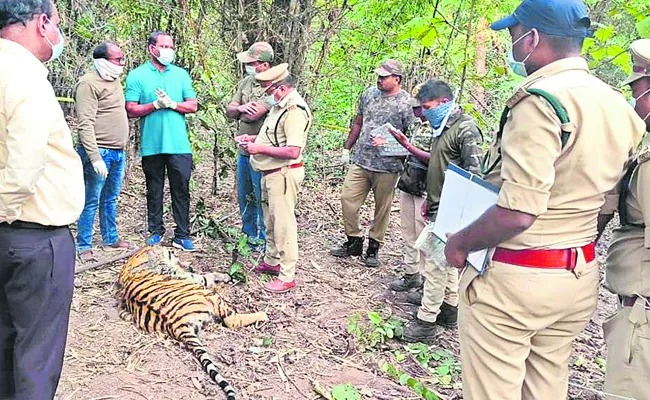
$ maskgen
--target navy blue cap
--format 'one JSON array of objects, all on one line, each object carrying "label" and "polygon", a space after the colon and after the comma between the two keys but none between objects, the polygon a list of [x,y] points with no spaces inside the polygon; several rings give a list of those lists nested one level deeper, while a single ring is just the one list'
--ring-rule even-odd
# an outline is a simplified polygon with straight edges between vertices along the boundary
[{"label": "navy blue cap", "polygon": [[593,32],[590,28],[591,22],[588,16],[587,8],[582,0],[524,0],[517,8],[514,13],[504,18],[493,23],[490,27],[494,30],[500,30],[511,27],[519,23],[531,28],[535,28],[540,32],[545,34],[569,37],[587,37],[591,36]]}]

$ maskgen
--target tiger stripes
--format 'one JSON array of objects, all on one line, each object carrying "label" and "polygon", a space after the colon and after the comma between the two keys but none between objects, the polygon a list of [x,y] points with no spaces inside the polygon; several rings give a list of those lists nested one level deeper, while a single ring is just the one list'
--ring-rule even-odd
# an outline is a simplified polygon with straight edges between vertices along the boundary
[{"label": "tiger stripes", "polygon": [[240,327],[267,320],[267,313],[238,314],[215,292],[207,288],[215,279],[207,279],[202,275],[189,273],[183,270],[171,251],[159,246],[144,248],[132,257],[122,268],[119,275],[119,283],[121,287],[121,295],[126,313],[130,313],[130,319],[139,328],[151,333],[164,333],[185,345],[197,359],[206,373],[225,393],[228,400],[236,400],[235,389],[224,379],[199,337],[199,331],[206,324],[218,318],[228,327]]}]

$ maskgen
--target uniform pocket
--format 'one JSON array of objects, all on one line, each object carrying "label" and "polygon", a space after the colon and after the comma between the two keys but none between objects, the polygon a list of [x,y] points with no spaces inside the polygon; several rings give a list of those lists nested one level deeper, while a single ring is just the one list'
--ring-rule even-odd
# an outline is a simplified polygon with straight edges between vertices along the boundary
[{"label": "uniform pocket", "polygon": [[476,302],[478,295],[476,288],[477,279],[479,276],[478,271],[471,267],[466,267],[462,274],[460,279],[459,292],[462,296],[465,302],[468,306],[472,306]]}]

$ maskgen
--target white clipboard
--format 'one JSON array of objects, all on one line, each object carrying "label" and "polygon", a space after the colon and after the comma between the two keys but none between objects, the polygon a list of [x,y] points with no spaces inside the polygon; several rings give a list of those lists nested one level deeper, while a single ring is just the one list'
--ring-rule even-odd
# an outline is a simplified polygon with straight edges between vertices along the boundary
[{"label": "white clipboard", "polygon": [[[471,173],[453,164],[449,164],[448,168],[445,172],[445,177],[439,206],[432,233],[446,244],[446,233],[456,233],[469,225],[481,216],[484,212],[497,203],[499,188]],[[485,249],[469,254],[466,262],[482,274],[487,262],[489,249]]]}]

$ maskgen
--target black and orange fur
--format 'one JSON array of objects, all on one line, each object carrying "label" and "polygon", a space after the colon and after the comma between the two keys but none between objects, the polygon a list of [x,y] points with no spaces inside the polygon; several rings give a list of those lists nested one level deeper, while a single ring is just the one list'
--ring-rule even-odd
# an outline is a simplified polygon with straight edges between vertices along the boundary
[{"label": "black and orange fur", "polygon": [[267,313],[238,314],[224,302],[222,298],[209,287],[220,280],[220,274],[211,274],[201,275],[185,271],[171,251],[160,246],[146,247],[133,256],[122,268],[119,277],[122,298],[125,310],[122,315],[131,319],[140,329],[153,333],[164,333],[184,344],[195,356],[211,379],[222,388],[229,400],[235,400],[235,392],[232,386],[220,375],[216,366],[198,335],[201,329],[207,323],[219,318],[228,328],[240,327],[267,320]]}]

